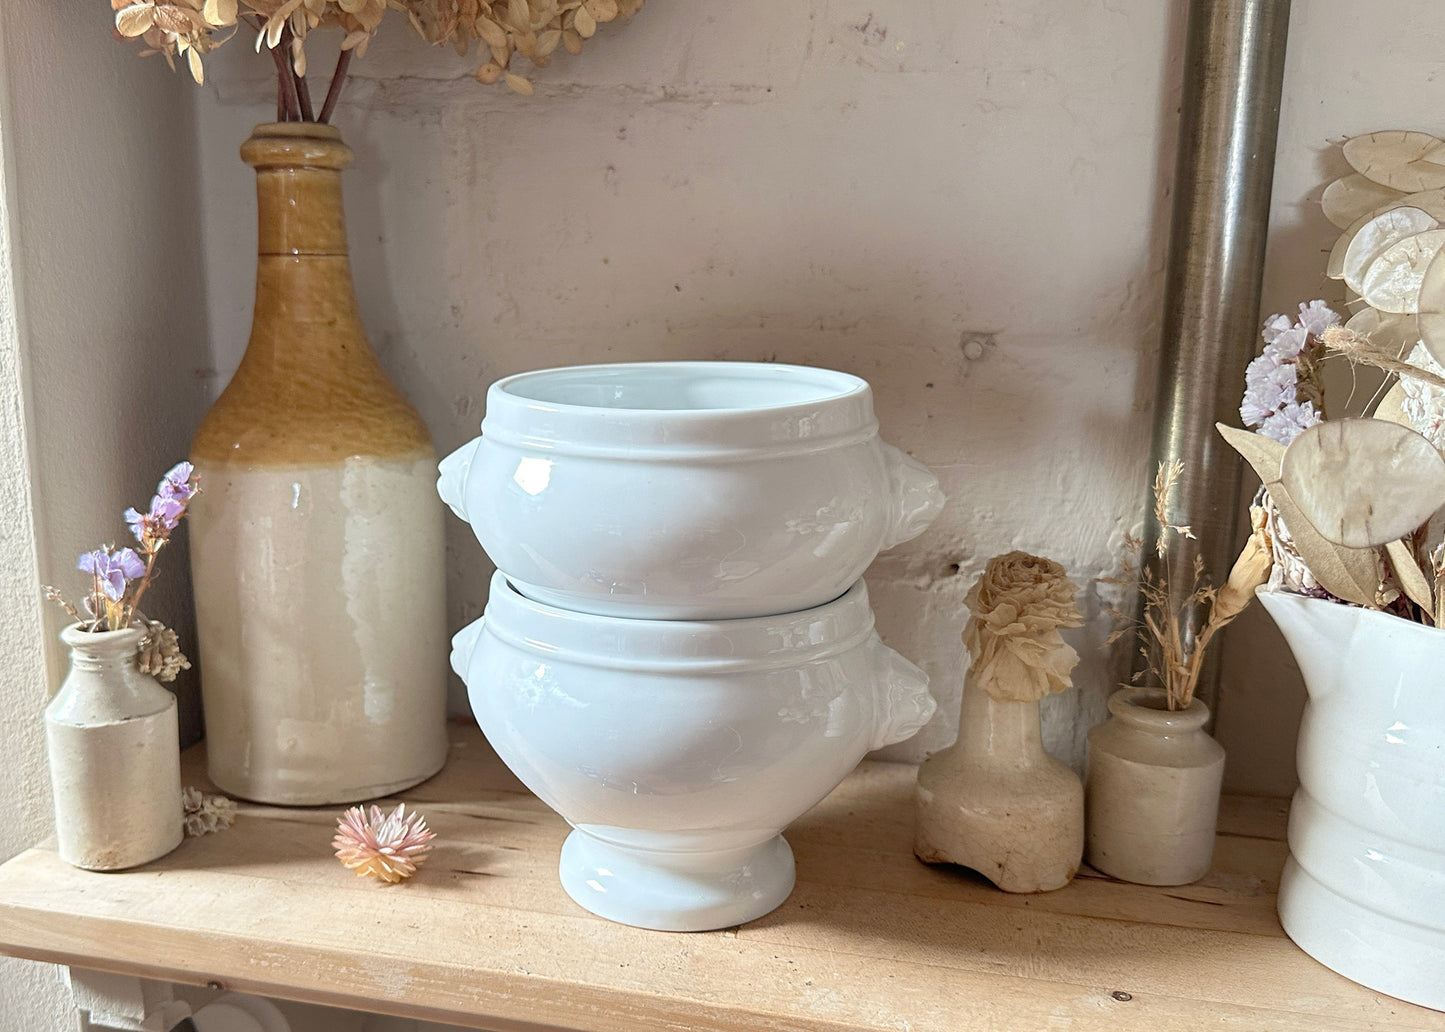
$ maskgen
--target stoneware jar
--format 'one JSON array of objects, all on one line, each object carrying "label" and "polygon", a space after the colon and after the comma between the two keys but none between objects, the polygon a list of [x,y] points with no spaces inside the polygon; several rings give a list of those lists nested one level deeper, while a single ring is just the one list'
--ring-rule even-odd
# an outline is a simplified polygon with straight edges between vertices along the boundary
[{"label": "stoneware jar", "polygon": [[251,337],[240,366],[196,433],[190,454],[204,488],[190,508],[190,533],[210,777],[227,794],[279,805],[335,804],[380,796],[415,784],[439,770],[445,758],[446,639],[442,508],[433,491],[435,455],[424,423],[386,375],[366,341],[353,289],[342,206],[341,173],[353,156],[333,127],[310,122],[258,126],[241,153],[257,172],[259,231],[256,298]]},{"label": "stoneware jar", "polygon": [[868,382],[842,372],[769,363],[665,362],[552,369],[511,376],[490,386],[482,435],[443,460],[437,490],[458,516],[468,521],[493,562],[526,596],[576,611],[654,619],[722,619],[806,610],[836,598],[848,589],[880,551],[919,535],[944,505],[937,480],[926,468],[880,440]]},{"label": "stoneware jar", "polygon": [[793,858],[780,830],[828,794],[868,751],[910,737],[935,710],[924,673],[880,642],[861,580],[834,602],[799,614],[731,621],[657,621],[582,614],[526,599],[499,574],[493,579],[486,615],[454,636],[452,663],[467,685],[473,712],[496,752],[526,785],[574,827],[561,852],[560,877],[565,890],[584,908],[609,919],[648,928],[687,931],[721,928],[757,918],[781,904],[793,887]]},{"label": "stoneware jar", "polygon": [[973,869],[1007,892],[1026,893],[1056,890],[1068,884],[1078,870],[1084,846],[1084,791],[1078,775],[1043,749],[1038,701],[996,700],[966,681],[957,744],[928,758],[920,767],[916,795],[918,807],[915,853],[927,863],[951,862]]},{"label": "stoneware jar", "polygon": [[1290,854],[1281,881],[1277,904],[1284,931],[1306,952],[1340,974],[1376,990],[1424,1006],[1445,1011],[1445,631],[1379,612],[1287,593],[1259,591],[1258,596],[1285,635],[1303,673],[1309,696],[1299,728],[1297,763],[1300,784],[1291,807],[1288,832]]},{"label": "stoneware jar", "polygon": [[1195,881],[1207,874],[1212,860],[1225,758],[1224,750],[1204,730],[1210,711],[1196,698],[1186,710],[1168,711],[1162,690],[1127,688],[1114,692],[1108,704],[1113,718],[1089,731],[1086,788],[1086,860],[1091,866],[1117,879],[1148,885],[1180,885]]},{"label": "stoneware jar", "polygon": [[79,868],[102,871],[131,868],[162,857],[180,845],[183,834],[176,698],[152,677],[139,671],[137,649],[144,631],[133,627],[111,632],[86,632],[78,623],[60,632],[71,653],[71,669],[44,712],[59,856]]}]

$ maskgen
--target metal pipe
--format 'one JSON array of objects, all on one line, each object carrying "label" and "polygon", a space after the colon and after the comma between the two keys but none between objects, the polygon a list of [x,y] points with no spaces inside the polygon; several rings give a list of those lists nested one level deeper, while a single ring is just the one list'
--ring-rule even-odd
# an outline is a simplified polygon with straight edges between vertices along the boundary
[{"label": "metal pipe", "polygon": [[[1166,283],[1150,478],[1160,462],[1182,461],[1186,471],[1173,497],[1170,519],[1191,526],[1198,539],[1177,542],[1176,569],[1188,570],[1198,554],[1216,586],[1227,576],[1235,556],[1241,462],[1214,430],[1215,421],[1237,422],[1243,372],[1255,350],[1290,6],[1289,0],[1191,0],[1186,35],[1185,68]],[[1218,654],[1206,659],[1197,694],[1217,714]],[[1152,557],[1158,532],[1151,496],[1144,554]],[[1191,641],[1203,623],[1196,605],[1185,628]],[[1175,592],[1187,598],[1186,578],[1176,578]]]}]

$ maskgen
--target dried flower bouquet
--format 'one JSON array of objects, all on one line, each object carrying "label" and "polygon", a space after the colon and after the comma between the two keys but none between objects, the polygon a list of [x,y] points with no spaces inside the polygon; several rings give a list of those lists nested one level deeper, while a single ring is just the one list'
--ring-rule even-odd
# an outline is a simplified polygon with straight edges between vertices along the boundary
[{"label": "dried flower bouquet", "polygon": [[[476,71],[477,80],[487,85],[502,80],[516,93],[532,95],[532,82],[512,68],[512,57],[519,53],[535,67],[546,67],[559,47],[575,56],[603,23],[635,14],[646,0],[111,0],[117,37],[139,39],[143,45],[142,56],[161,54],[174,70],[176,58],[183,56],[196,83],[204,82],[203,56],[229,40],[244,26],[255,32],[255,50],[268,49],[276,66],[278,82],[277,121],[330,121],[353,55],[362,57],[389,10],[404,14],[416,33],[431,44],[451,46],[464,56],[474,45],[486,58]],[[322,105],[314,110],[308,82],[307,38],[314,29],[340,30],[339,57]]]},{"label": "dried flower bouquet", "polygon": [[[1163,691],[1169,711],[1188,709],[1194,697],[1209,642],[1253,601],[1253,591],[1265,582],[1271,569],[1271,550],[1262,510],[1252,509],[1252,531],[1222,588],[1210,586],[1200,555],[1184,569],[1175,546],[1179,539],[1196,537],[1189,526],[1175,523],[1169,514],[1172,495],[1184,474],[1183,463],[1160,463],[1153,486],[1154,518],[1159,528],[1153,565],[1143,562],[1143,540],[1127,535],[1126,547],[1133,559],[1117,577],[1100,578],[1102,583],[1138,585],[1144,604],[1142,619],[1134,620],[1116,608],[1106,610],[1125,624],[1107,638],[1108,647],[1133,631],[1145,664],[1131,678],[1136,684],[1148,680]],[[1207,613],[1199,632],[1190,634],[1190,616],[1201,608]]]},{"label": "dried flower bouquet", "polygon": [[[1275,566],[1268,587],[1376,609],[1439,627],[1445,619],[1445,544],[1433,519],[1445,498],[1445,276],[1445,160],[1445,141],[1419,132],[1380,132],[1348,140],[1342,150],[1356,172],[1327,187],[1322,201],[1327,217],[1345,230],[1330,257],[1328,274],[1346,282],[1352,315],[1346,323],[1321,300],[1300,306],[1299,320],[1275,315],[1264,324],[1265,351],[1249,366],[1240,418],[1254,433],[1221,425],[1219,430],[1259,474]],[[1319,366],[1332,358],[1385,371],[1386,383],[1376,395],[1338,417],[1327,419]]]},{"label": "dried flower bouquet", "polygon": [[46,598],[61,605],[84,631],[95,632],[121,630],[138,621],[147,632],[138,645],[141,671],[165,682],[173,681],[181,669],[190,669],[190,664],[179,648],[176,634],[160,622],[146,619],[139,609],[140,601],[154,579],[157,558],[186,514],[187,507],[201,488],[190,462],[180,462],[163,476],[145,514],[132,507],[123,514],[140,549],[103,545],[78,557],[77,568],[90,576],[90,589],[82,598],[81,607],[74,606],[57,588],[45,586]]}]

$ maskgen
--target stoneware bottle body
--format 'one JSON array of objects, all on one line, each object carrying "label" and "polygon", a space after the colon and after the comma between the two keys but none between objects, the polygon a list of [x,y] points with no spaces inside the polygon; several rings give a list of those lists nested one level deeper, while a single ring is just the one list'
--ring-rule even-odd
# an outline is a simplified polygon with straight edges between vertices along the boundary
[{"label": "stoneware bottle body", "polygon": [[257,170],[259,233],[256,304],[250,341],[238,371],[195,435],[191,453],[204,489],[191,508],[191,541],[210,776],[223,791],[248,799],[284,805],[321,805],[377,797],[419,782],[439,770],[445,757],[446,648],[441,507],[434,493],[435,453],[421,418],[386,376],[365,339],[352,284],[341,201],[341,172],[352,156],[333,127],[290,123],[258,126],[241,154]]},{"label": "stoneware bottle body", "polygon": [[927,759],[919,769],[915,853],[927,863],[955,863],[978,871],[1004,891],[1022,893],[1049,891],[1068,885],[1078,870],[1084,845],[1084,792],[1078,775],[1043,749],[1038,701],[998,701],[973,685],[971,677],[964,687],[958,743]]},{"label": "stoneware bottle body", "polygon": [[111,632],[86,632],[77,623],[60,634],[71,651],[71,669],[44,713],[59,854],[66,862],[85,869],[103,871],[135,867],[165,855],[177,847],[183,836],[177,707],[175,697],[150,676],[138,671],[136,650],[144,632],[134,627]]},{"label": "stoneware bottle body", "polygon": [[1108,701],[1112,718],[1090,730],[1088,738],[1088,768],[1086,781],[1087,863],[1106,874],[1130,882],[1154,885],[1179,885],[1196,881],[1208,872],[1212,859],[1226,752],[1203,730],[1210,711],[1197,698],[1184,710],[1168,711],[1161,690],[1128,688],[1115,692]]}]

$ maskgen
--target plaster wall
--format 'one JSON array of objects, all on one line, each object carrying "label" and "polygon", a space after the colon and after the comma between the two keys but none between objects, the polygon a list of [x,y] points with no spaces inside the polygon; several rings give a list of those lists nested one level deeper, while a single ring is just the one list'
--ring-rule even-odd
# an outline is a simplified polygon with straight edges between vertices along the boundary
[{"label": "plaster wall", "polygon": [[[1078,693],[1045,701],[1045,743],[1078,767],[1086,734],[1127,664],[1126,648],[1100,649],[1112,628],[1096,578],[1117,572],[1124,533],[1141,526],[1186,4],[910,0],[889,5],[833,0],[788,5],[742,0],[726,8],[654,1],[631,24],[606,26],[578,59],[560,54],[529,100],[471,81],[472,61],[425,47],[403,31],[385,33],[361,63],[336,120],[359,156],[345,187],[358,288],[373,343],[446,452],[476,433],[486,384],[516,370],[574,362],[669,358],[773,359],[841,367],[873,381],[884,435],[938,472],[951,504],[926,536],[881,558],[867,574],[883,637],[929,670],[941,705],[933,725],[891,755],[914,760],[949,743],[956,732],[965,592],[989,557],[1016,547],[1058,557],[1083,589],[1088,624],[1076,634]],[[1349,134],[1395,125],[1433,128],[1443,28],[1426,0],[1401,0],[1361,17],[1341,0],[1294,4],[1265,287],[1266,313],[1339,292],[1321,273],[1335,232],[1318,212],[1318,194],[1344,167],[1336,145]],[[216,391],[239,360],[249,325],[253,224],[251,172],[234,155],[251,124],[271,118],[272,84],[265,67],[238,48],[218,53],[197,103],[202,183],[209,198],[204,236]],[[1226,640],[1218,735],[1230,751],[1229,789],[1278,795],[1293,789],[1293,741],[1304,692],[1291,656],[1263,612],[1250,611]],[[489,565],[466,527],[449,521],[451,625],[459,627],[482,611]]]},{"label": "plaster wall", "polygon": [[[1099,644],[1109,631],[1092,579],[1116,570],[1122,536],[1141,514],[1174,123],[1178,9],[1144,0],[1075,3],[832,0],[795,4],[742,0],[725,6],[653,2],[631,24],[607,26],[578,59],[560,55],[528,100],[472,81],[473,62],[416,43],[399,23],[360,62],[336,120],[358,155],[345,187],[358,290],[374,347],[428,422],[443,453],[476,434],[487,383],[516,370],[594,360],[719,358],[811,363],[854,371],[873,382],[883,435],[937,470],[952,501],[925,537],[879,561],[868,575],[884,638],[930,670],[942,703],[936,724],[895,754],[915,759],[952,741],[957,721],[965,592],[989,556],[1018,547],[1061,559],[1087,594],[1078,696],[1050,701],[1048,741],[1074,762],[1116,676]],[[237,364],[248,333],[254,234],[253,175],[235,155],[250,126],[275,111],[265,63],[241,48],[218,52],[197,103],[216,388]],[[451,623],[456,628],[482,612],[489,565],[466,526],[449,520]],[[313,56],[312,78],[330,67]]]}]

